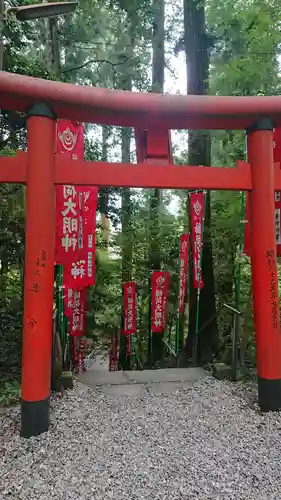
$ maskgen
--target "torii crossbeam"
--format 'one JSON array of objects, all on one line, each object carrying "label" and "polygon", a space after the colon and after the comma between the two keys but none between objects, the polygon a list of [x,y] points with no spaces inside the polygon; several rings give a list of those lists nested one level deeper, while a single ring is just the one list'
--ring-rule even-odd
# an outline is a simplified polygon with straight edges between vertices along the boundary
[{"label": "torii crossbeam", "polygon": [[[21,434],[25,437],[39,434],[49,429],[50,375],[55,239],[55,184],[65,184],[193,189],[249,190],[250,194],[251,258],[259,395],[259,403],[262,411],[281,410],[281,344],[274,216],[274,190],[281,190],[281,177],[279,164],[273,164],[272,132],[274,126],[281,126],[281,97],[236,97],[160,95],[118,91],[72,85],[0,72],[0,109],[27,112],[28,147],[26,153],[19,153],[13,158],[0,157],[0,182],[18,182],[27,184],[27,201],[22,378],[22,419]],[[156,130],[183,129],[241,129],[247,132],[248,162],[237,162],[237,168],[218,168],[168,165],[160,160],[138,164],[128,164],[74,161],[55,154],[56,118],[64,118],[78,121]]]}]

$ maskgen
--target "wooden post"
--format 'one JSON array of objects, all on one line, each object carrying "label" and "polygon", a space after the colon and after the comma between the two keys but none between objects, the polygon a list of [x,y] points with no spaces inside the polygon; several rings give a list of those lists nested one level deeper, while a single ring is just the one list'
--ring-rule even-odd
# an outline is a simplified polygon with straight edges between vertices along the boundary
[{"label": "wooden post", "polygon": [[39,103],[32,106],[28,115],[28,152],[27,185],[26,234],[23,336],[22,375],[21,436],[28,437],[37,435],[48,430],[49,426],[50,402],[50,376],[52,345],[52,322],[54,275],[55,231],[55,198],[54,169],[55,137],[56,125],[55,118],[48,106]]}]

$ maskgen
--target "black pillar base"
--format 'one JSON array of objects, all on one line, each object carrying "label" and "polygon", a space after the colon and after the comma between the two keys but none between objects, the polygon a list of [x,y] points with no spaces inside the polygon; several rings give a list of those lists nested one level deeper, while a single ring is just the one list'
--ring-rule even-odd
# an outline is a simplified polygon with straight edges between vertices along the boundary
[{"label": "black pillar base", "polygon": [[27,438],[38,435],[44,432],[48,431],[50,424],[50,399],[49,397],[44,400],[27,402],[22,400],[21,405],[21,437]]},{"label": "black pillar base", "polygon": [[259,404],[261,412],[277,411],[281,411],[281,379],[266,379],[258,377],[258,382]]}]

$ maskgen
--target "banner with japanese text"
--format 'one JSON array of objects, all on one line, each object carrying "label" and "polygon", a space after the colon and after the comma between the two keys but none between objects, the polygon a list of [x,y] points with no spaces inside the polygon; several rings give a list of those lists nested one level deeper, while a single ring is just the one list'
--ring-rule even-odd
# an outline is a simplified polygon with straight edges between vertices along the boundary
[{"label": "banner with japanese text", "polygon": [[92,188],[80,187],[76,189],[79,200],[79,216],[78,233],[77,252],[72,254],[72,257],[65,258],[64,271],[64,285],[75,289],[79,289],[83,287],[93,286],[95,283],[95,243],[96,221],[97,195],[97,188]]},{"label": "banner with japanese text", "polygon": [[[95,242],[96,220],[97,197],[98,189],[95,187],[63,185],[56,187],[56,263],[64,265],[64,285],[78,289],[82,287],[91,286],[95,284]],[[84,128],[82,124],[77,123],[66,120],[59,120],[57,130],[57,152],[71,156],[72,159],[84,159]]]},{"label": "banner with japanese text", "polygon": [[201,290],[205,286],[202,278],[201,261],[203,245],[203,220],[204,216],[205,196],[204,192],[200,192],[198,193],[191,193],[190,196],[191,218],[192,232],[193,263],[194,273],[194,288],[198,290],[199,286]]},{"label": "banner with japanese text", "polygon": [[130,335],[136,333],[136,282],[128,282],[123,284],[123,300],[124,320],[123,335]]},{"label": "banner with japanese text", "polygon": [[178,304],[179,314],[183,313],[184,309],[184,305],[186,292],[187,274],[188,270],[189,246],[189,234],[182,234],[180,238],[180,272],[179,295],[179,300]]},{"label": "banner with japanese text", "polygon": [[81,336],[84,334],[85,324],[85,317],[86,295],[86,289],[75,290],[68,288],[66,292],[64,300],[65,308],[65,315],[69,318],[70,334],[72,336]]},{"label": "banner with japanese text", "polygon": [[166,326],[166,323],[168,311],[168,300],[169,278],[169,272],[159,271],[155,271],[152,273],[151,286],[152,293],[151,302],[151,331],[154,333],[163,333]]},{"label": "banner with japanese text", "polygon": [[[276,244],[277,256],[281,257],[281,232],[280,228],[281,216],[281,192],[275,192],[275,220],[276,240]],[[249,210],[249,195],[247,191],[246,196],[245,212],[244,231],[244,245],[243,252],[248,256],[250,256],[250,233]],[[279,162],[281,165],[281,128],[275,128],[273,134],[273,158],[274,162]]]},{"label": "banner with japanese text", "polygon": [[68,185],[56,186],[56,252],[55,259],[56,263],[64,265],[68,262],[70,262],[78,258],[78,249],[79,227],[80,214],[79,201],[79,197],[75,186]]},{"label": "banner with japanese text", "polygon": [[[61,185],[56,187],[56,253],[55,257],[56,263],[64,265],[68,262],[77,260],[79,256],[78,253],[79,223],[81,219],[81,204],[79,205],[80,198],[76,187],[71,185]],[[84,160],[84,128],[83,124],[62,119],[57,122],[57,144],[56,149],[57,153],[64,154],[73,159]]]}]

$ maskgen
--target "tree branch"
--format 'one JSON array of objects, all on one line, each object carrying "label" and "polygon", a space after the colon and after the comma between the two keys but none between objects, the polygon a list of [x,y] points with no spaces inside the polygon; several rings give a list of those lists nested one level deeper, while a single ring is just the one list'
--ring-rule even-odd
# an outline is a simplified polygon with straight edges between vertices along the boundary
[{"label": "tree branch", "polygon": [[72,68],[68,68],[61,71],[63,73],[68,73],[82,69],[86,67],[91,64],[98,64],[99,69],[100,67],[103,63],[109,64],[116,73],[116,67],[119,66],[123,65],[129,58],[126,56],[124,56],[124,60],[121,62],[114,63],[106,59],[101,60],[93,59],[90,60],[78,66]]}]

